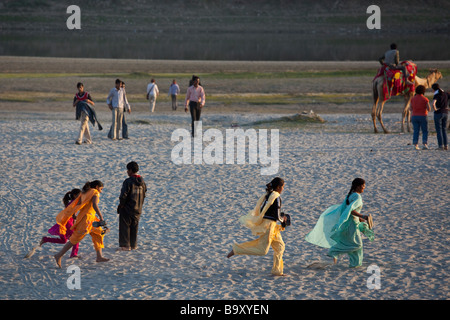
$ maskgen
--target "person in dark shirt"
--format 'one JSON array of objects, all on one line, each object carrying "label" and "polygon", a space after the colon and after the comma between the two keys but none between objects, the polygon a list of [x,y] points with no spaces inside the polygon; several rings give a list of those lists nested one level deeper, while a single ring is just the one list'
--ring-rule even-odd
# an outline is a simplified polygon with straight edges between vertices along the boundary
[{"label": "person in dark shirt", "polygon": [[127,164],[127,170],[128,178],[123,183],[119,199],[119,204],[117,210],[119,217],[119,250],[129,251],[137,248],[137,240],[138,226],[147,188],[143,178],[137,174],[139,167],[136,162],[133,161]]},{"label": "person in dark shirt", "polygon": [[434,111],[434,119],[437,137],[438,143],[438,150],[448,150],[448,141],[446,129],[447,128],[448,112],[448,107],[450,99],[450,94],[443,91],[440,87],[438,83],[432,84],[432,89],[435,90],[433,99],[432,104]]},{"label": "person in dark shirt", "polygon": [[[80,119],[81,124],[78,137],[75,143],[79,145],[83,143],[83,136],[85,139],[84,143],[91,144],[92,142],[88,123],[89,121],[89,110],[87,110],[87,106],[83,104],[80,104],[80,112],[81,110],[80,117],[76,120]],[[73,107],[77,107],[78,103],[85,102],[90,105],[94,106],[93,100],[90,94],[86,91],[84,91],[84,85],[80,81],[77,85],[78,92],[75,95],[73,101]]]}]

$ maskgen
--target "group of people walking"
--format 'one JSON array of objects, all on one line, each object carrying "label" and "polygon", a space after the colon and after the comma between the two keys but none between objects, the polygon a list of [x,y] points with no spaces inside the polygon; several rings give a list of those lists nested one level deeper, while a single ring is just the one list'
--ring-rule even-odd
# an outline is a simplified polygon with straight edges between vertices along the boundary
[{"label": "group of people walking", "polygon": [[[341,205],[334,205],[326,209],[320,216],[314,228],[305,238],[310,243],[329,249],[328,255],[333,258],[335,265],[339,256],[343,254],[348,254],[351,267],[357,267],[362,265],[363,257],[363,247],[361,233],[365,234],[372,242],[374,238],[372,215],[361,215],[361,211],[363,203],[361,195],[365,188],[365,181],[359,177],[353,180],[351,188]],[[283,254],[285,249],[285,244],[280,234],[290,223],[290,216],[281,212],[281,194],[284,189],[284,180],[277,177],[266,185],[266,191],[258,200],[255,207],[245,215],[239,218],[240,223],[251,230],[252,234],[259,238],[243,243],[233,243],[232,250],[228,253],[227,258],[237,255],[266,255],[272,246],[273,252],[273,264],[271,273],[276,276],[284,276]]]},{"label": "group of people walking", "polygon": [[[333,258],[335,265],[340,255],[349,254],[349,267],[357,267],[362,265],[363,259],[363,247],[361,234],[365,234],[372,242],[374,238],[372,215],[362,215],[361,211],[363,204],[361,195],[365,188],[365,180],[356,177],[352,182],[351,188],[341,205],[332,205],[321,214],[314,228],[306,235],[305,240],[320,247],[328,248],[328,255]],[[100,180],[85,183],[82,189],[74,189],[66,193],[63,199],[65,207],[56,217],[56,224],[48,230],[49,234],[56,237],[41,237],[40,247],[46,243],[54,243],[65,244],[62,248],[54,257],[57,264],[61,269],[61,261],[66,252],[72,249],[71,258],[78,257],[79,243],[89,234],[92,240],[97,262],[105,262],[110,260],[103,256],[102,250],[104,246],[103,240],[105,235],[109,230],[98,205],[104,186]],[[252,234],[259,238],[243,243],[233,243],[232,250],[228,253],[227,258],[237,255],[266,255],[271,247],[273,251],[273,264],[271,273],[276,276],[285,276],[283,258],[285,247],[281,234],[290,224],[290,216],[282,211],[282,204],[281,195],[285,186],[284,179],[277,177],[266,185],[266,191],[258,200],[254,208],[245,215],[238,218],[240,223],[251,230]],[[119,216],[119,250],[126,251],[137,249],[137,238],[139,222],[147,189],[144,179],[138,174],[139,166],[133,161],[126,165],[128,178],[123,182],[117,209]]]},{"label": "group of people walking", "polygon": [[[66,193],[63,199],[65,207],[56,217],[56,224],[51,227],[48,231],[49,234],[57,237],[42,237],[39,245],[42,246],[46,243],[55,243],[64,244],[63,248],[54,256],[57,264],[61,269],[61,260],[67,251],[72,250],[70,257],[73,258],[78,257],[78,253],[79,243],[89,234],[92,240],[93,246],[96,252],[96,262],[103,262],[110,261],[101,254],[104,247],[103,239],[105,235],[109,230],[98,205],[100,197],[104,187],[103,183],[99,180],[94,180],[85,184],[82,189],[74,189]],[[139,222],[147,189],[144,179],[138,174],[139,166],[136,162],[132,161],[126,165],[128,178],[124,180],[119,197],[119,203],[117,210],[119,217],[119,250],[128,251],[133,250],[137,248],[137,238]]]},{"label": "group of people walking", "polygon": [[[126,113],[131,114],[131,107],[126,96],[125,83],[121,79],[115,79],[115,87],[111,89],[107,97],[106,102],[112,114],[112,123],[107,136],[112,140],[128,139],[128,127],[126,119]],[[99,131],[103,129],[98,119],[94,108],[95,104],[89,92],[85,91],[84,84],[80,82],[76,85],[78,91],[75,95],[73,101],[73,105],[76,109],[76,120],[80,120],[81,124],[77,139],[75,144],[91,144],[92,140],[89,128],[89,121],[94,127],[97,123]],[[201,111],[205,103],[205,92],[200,83],[200,78],[194,75],[190,81],[185,100],[185,112],[190,111],[192,123],[192,134],[194,137],[194,123],[200,120]],[[146,99],[149,100],[150,108],[150,112],[154,113],[156,105],[156,101],[160,91],[156,83],[155,79],[151,79],[147,87],[147,92]],[[172,110],[177,110],[177,97],[180,92],[180,88],[175,78],[169,88],[169,95],[171,96]],[[119,135],[122,129],[122,137]]]},{"label": "group of people walking", "polygon": [[[363,246],[361,234],[365,235],[370,241],[374,239],[372,215],[361,215],[363,203],[361,195],[365,188],[365,181],[359,177],[352,181],[350,190],[341,204],[332,205],[321,214],[315,226],[304,239],[308,242],[328,249],[328,254],[336,264],[340,255],[347,254],[349,258],[349,267],[361,267],[363,260]],[[75,189],[65,195],[63,201],[66,207],[56,218],[56,223],[48,232],[59,238],[43,237],[39,245],[49,242],[66,244],[55,256],[56,263],[61,267],[61,259],[68,250],[72,249],[71,257],[76,257],[78,253],[78,244],[87,234],[91,235],[98,262],[109,261],[102,256],[103,238],[107,231],[102,214],[98,207],[99,198],[104,185],[98,180],[87,183],[81,190]],[[234,243],[226,258],[241,255],[266,255],[271,247],[274,251],[272,274],[279,276],[284,276],[283,254],[286,247],[281,234],[290,224],[290,216],[283,213],[281,197],[285,184],[283,179],[277,177],[267,184],[265,193],[259,198],[254,208],[245,215],[239,218],[239,222],[250,230],[257,239],[242,243]],[[134,250],[137,246],[138,225],[147,188],[142,177],[137,174],[139,168],[136,162],[132,162],[127,165],[128,178],[123,183],[118,205],[119,221],[119,250]],[[125,83],[118,78],[107,97],[107,104],[112,112],[112,123],[108,136],[112,140],[119,139],[120,127],[124,138],[128,138],[125,112],[132,113],[126,96]],[[78,91],[74,98],[73,106],[77,108],[77,119],[81,120],[80,132],[76,144],[83,144],[83,135],[87,144],[92,143],[88,125],[89,121],[93,124],[97,123],[101,131],[101,126],[95,113],[93,100],[89,93],[84,91],[83,83],[77,83]],[[431,109],[429,100],[424,95],[426,87],[419,85],[416,89],[416,94],[411,101],[412,121],[414,127],[413,144],[417,150],[420,130],[423,134],[422,140],[424,149],[428,149],[428,139],[427,116]],[[432,87],[434,94],[432,105],[439,149],[448,150],[447,127],[449,95],[441,89],[436,82]],[[205,93],[198,76],[193,76],[186,93],[185,104],[185,112],[190,111],[192,123],[192,137],[196,134],[195,122],[200,120],[201,111],[205,103]],[[147,87],[147,98],[150,104],[150,111],[154,112],[159,90],[156,82],[153,78]],[[173,110],[177,110],[177,96],[181,90],[174,79],[169,89]]]}]

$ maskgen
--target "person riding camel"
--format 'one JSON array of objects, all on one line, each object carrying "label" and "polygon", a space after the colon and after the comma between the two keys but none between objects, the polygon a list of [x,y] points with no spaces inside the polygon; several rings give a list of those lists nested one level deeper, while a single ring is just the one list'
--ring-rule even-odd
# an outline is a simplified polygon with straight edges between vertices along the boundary
[{"label": "person riding camel", "polygon": [[388,66],[391,70],[403,70],[404,82],[411,85],[412,83],[408,80],[409,74],[407,70],[405,65],[400,64],[399,52],[395,43],[390,44],[390,50],[386,51],[384,55],[381,57],[379,59],[380,64]]}]

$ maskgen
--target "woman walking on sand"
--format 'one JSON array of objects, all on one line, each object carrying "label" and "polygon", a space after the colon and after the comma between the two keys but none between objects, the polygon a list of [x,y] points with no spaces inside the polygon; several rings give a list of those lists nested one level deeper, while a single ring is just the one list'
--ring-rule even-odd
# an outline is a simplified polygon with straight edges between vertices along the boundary
[{"label": "woman walking on sand", "polygon": [[365,181],[359,177],[353,180],[351,188],[345,199],[341,205],[334,205],[330,207],[321,214],[315,227],[305,238],[308,242],[325,248],[329,248],[328,255],[333,257],[335,265],[339,255],[348,254],[349,257],[350,267],[357,267],[362,265],[363,257],[363,248],[361,232],[367,236],[371,242],[374,238],[374,234],[372,230],[372,217],[360,214],[363,204],[361,195],[364,191],[365,187]]},{"label": "woman walking on sand", "polygon": [[[280,195],[284,189],[284,180],[278,177],[273,179],[270,183],[266,185],[266,193],[260,197],[254,209],[250,211],[247,215],[241,217],[239,221],[251,230],[253,235],[259,236],[259,238],[251,241],[239,244],[234,243],[230,252],[227,256],[227,259],[234,255],[266,255],[271,247],[274,251],[274,257],[273,261],[272,274],[278,276],[284,276],[283,269],[283,261],[282,257],[285,249],[285,245],[282,239],[280,232],[284,230],[287,218],[281,212],[281,199]],[[283,225],[277,224],[277,222],[283,223]]]},{"label": "woman walking on sand", "polygon": [[99,221],[103,221],[103,217],[98,207],[99,198],[103,188],[103,182],[96,180],[91,182],[87,182],[82,189],[82,194],[65,209],[59,213],[56,219],[57,222],[60,227],[60,234],[66,234],[66,224],[68,219],[77,212],[76,221],[70,229],[74,232],[69,239],[69,241],[54,257],[58,266],[61,268],[61,259],[66,252],[75,245],[79,243],[87,234],[90,234],[93,242],[94,248],[97,254],[96,262],[105,262],[110,260],[102,257],[103,239],[105,233],[101,227],[94,227],[92,223]]}]

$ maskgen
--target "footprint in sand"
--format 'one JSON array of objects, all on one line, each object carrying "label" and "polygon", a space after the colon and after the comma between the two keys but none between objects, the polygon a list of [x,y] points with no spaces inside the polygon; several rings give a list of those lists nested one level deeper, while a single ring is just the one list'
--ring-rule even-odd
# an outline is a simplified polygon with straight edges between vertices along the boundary
[{"label": "footprint in sand", "polygon": [[306,267],[307,269],[320,270],[326,269],[328,267],[332,265],[332,264],[324,262],[314,262],[312,263]]}]

